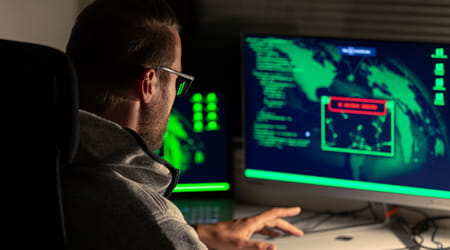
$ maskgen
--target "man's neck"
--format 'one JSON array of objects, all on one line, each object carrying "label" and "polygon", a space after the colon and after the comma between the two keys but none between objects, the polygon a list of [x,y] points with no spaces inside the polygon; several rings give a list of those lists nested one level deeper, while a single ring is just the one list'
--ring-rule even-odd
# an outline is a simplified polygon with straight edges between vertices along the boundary
[{"label": "man's neck", "polygon": [[139,107],[138,103],[131,102],[131,103],[122,104],[113,106],[104,114],[104,118],[112,121],[117,123],[122,126],[125,127],[132,129],[136,131],[138,127]]}]

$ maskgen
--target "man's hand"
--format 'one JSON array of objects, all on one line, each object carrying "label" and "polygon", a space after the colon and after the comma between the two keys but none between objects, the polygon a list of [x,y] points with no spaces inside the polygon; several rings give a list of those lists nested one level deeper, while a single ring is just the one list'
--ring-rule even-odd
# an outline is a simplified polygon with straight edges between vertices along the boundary
[{"label": "man's hand", "polygon": [[206,244],[211,249],[225,250],[230,249],[249,249],[273,250],[277,248],[274,244],[267,242],[250,240],[253,234],[257,233],[274,237],[280,236],[284,233],[290,234],[296,236],[303,236],[303,231],[281,218],[283,217],[294,216],[299,214],[301,210],[300,207],[292,207],[290,208],[274,208],[263,212],[255,216],[248,217],[212,224],[201,224],[197,225],[197,230],[200,240]]}]

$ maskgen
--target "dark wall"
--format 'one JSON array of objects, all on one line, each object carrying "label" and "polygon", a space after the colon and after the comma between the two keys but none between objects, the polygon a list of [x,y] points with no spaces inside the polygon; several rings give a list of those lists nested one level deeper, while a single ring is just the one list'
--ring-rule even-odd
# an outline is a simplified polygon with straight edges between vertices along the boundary
[{"label": "dark wall", "polygon": [[239,136],[241,132],[241,97],[240,62],[240,26],[231,24],[226,21],[221,21],[217,23],[206,23],[202,22],[199,12],[199,1],[193,0],[170,1],[176,11],[182,27],[180,35],[182,40],[183,48],[182,64],[184,72],[195,76],[195,80],[189,91],[219,91],[225,93],[227,107],[226,114],[230,137]]},{"label": "dark wall", "polygon": [[241,113],[242,109],[241,94],[241,85],[240,34],[245,31],[260,32],[295,33],[306,35],[315,35],[337,37],[370,38],[394,40],[433,41],[450,43],[450,1],[430,0],[426,1],[418,0],[369,0],[365,1],[351,0],[314,0],[204,0],[168,0],[175,10],[180,20],[182,27],[181,35],[183,44],[183,71],[196,77],[191,90],[198,91],[208,90],[225,92],[228,103],[227,115],[231,130],[231,136],[238,138],[241,134]]}]

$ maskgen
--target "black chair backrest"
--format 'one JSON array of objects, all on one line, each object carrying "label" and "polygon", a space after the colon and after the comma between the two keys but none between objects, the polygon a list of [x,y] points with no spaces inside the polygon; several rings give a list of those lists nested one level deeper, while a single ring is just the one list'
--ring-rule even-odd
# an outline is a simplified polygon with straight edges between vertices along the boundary
[{"label": "black chair backrest", "polygon": [[[64,225],[64,214],[61,199],[59,171],[63,167],[71,162],[76,152],[78,141],[78,98],[77,81],[74,67],[65,53],[50,47],[36,44],[0,39],[0,83],[3,88],[3,98],[11,98],[4,106],[3,117],[7,117],[4,123],[10,123],[7,131],[11,131],[12,140],[3,142],[10,150],[12,156],[19,158],[15,167],[21,172],[22,179],[25,184],[25,199],[40,199],[39,203],[27,206],[29,213],[48,212],[45,210],[38,210],[42,203],[48,203],[49,198],[54,201],[52,211],[56,211],[56,222],[55,227],[57,249],[65,249],[67,242]],[[53,223],[49,219],[44,217],[38,221],[44,225],[31,225],[23,227],[24,232],[29,228],[35,228],[34,231],[43,230]],[[55,238],[50,236],[48,240],[39,237],[42,242],[49,241],[52,237],[54,242]],[[33,216],[45,216],[40,213]]]}]

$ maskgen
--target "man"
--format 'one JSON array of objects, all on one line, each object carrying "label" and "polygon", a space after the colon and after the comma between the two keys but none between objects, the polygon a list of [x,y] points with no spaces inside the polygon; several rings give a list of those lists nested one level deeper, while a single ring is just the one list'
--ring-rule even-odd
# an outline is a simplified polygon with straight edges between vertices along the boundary
[{"label": "man", "polygon": [[178,25],[174,13],[164,0],[99,0],[83,10],[74,26],[66,51],[73,61],[78,74],[80,103],[80,139],[78,152],[73,165],[63,171],[63,197],[69,246],[76,249],[275,249],[274,245],[267,242],[251,241],[250,237],[256,232],[272,236],[280,235],[279,230],[301,237],[302,231],[280,217],[297,215],[301,208],[274,208],[256,216],[213,224],[188,225],[175,205],[166,199],[178,181],[178,171],[151,152],[161,146],[174,98],[186,92],[193,78],[181,72],[181,44]]}]

